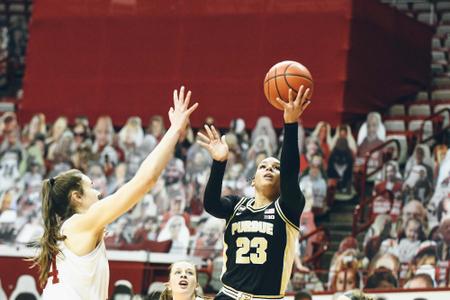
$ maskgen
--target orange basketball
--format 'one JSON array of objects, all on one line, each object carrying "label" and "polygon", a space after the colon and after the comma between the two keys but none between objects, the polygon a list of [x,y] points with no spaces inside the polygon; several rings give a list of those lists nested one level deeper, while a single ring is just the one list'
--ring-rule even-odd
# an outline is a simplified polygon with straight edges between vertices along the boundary
[{"label": "orange basketball", "polygon": [[313,90],[313,81],[310,71],[303,65],[294,61],[283,61],[274,65],[267,73],[264,80],[264,93],[270,104],[272,104],[276,109],[284,110],[276,100],[277,96],[278,97],[287,102],[288,100],[288,93],[289,89],[292,89],[295,97],[301,85],[303,85],[311,90],[310,91],[308,99],[311,98]]}]

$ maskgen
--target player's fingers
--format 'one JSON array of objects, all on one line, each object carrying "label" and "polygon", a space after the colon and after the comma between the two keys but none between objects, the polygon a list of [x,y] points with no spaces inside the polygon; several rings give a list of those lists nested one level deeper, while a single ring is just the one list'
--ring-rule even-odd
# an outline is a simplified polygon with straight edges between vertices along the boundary
[{"label": "player's fingers", "polygon": [[292,102],[296,99],[293,99],[293,97],[294,91],[290,88],[289,87],[288,93],[289,97],[288,95],[288,104],[291,105],[294,103]]},{"label": "player's fingers", "polygon": [[179,94],[179,98],[178,98],[181,103],[185,102],[184,101],[184,97],[185,87],[183,86],[181,86]]},{"label": "player's fingers", "polygon": [[284,110],[286,108],[287,104],[286,102],[282,100],[278,97],[275,99],[277,102],[278,103],[283,107]]},{"label": "player's fingers", "polygon": [[201,140],[208,143],[210,142],[210,139],[205,135],[201,132],[198,132],[198,135],[200,139]]},{"label": "player's fingers", "polygon": [[207,149],[209,148],[209,143],[206,143],[202,141],[198,140],[197,139],[197,143],[201,146]]},{"label": "player's fingers", "polygon": [[190,100],[191,96],[191,92],[190,89],[187,93],[187,94],[185,99],[182,99],[184,107],[187,108],[189,105]]},{"label": "player's fingers", "polygon": [[308,97],[310,97],[311,90],[309,89],[311,88],[307,88],[305,91],[304,95],[302,97],[302,102],[303,102],[307,101]]},{"label": "player's fingers", "polygon": [[174,89],[173,94],[173,101],[174,107],[176,107],[178,100],[178,93],[177,89]]},{"label": "player's fingers", "polygon": [[197,103],[196,103],[192,105],[187,111],[188,116],[190,116],[191,113],[196,110],[199,104]]},{"label": "player's fingers", "polygon": [[308,100],[308,101],[303,104],[302,109],[302,113],[310,104],[312,102]]},{"label": "player's fingers", "polygon": [[213,131],[214,138],[220,140],[220,136],[218,132],[213,125],[211,125],[212,133]]},{"label": "player's fingers", "polygon": [[209,126],[208,125],[204,125],[204,127],[207,133],[209,139],[212,140],[214,139],[214,136]]},{"label": "player's fingers", "polygon": [[289,101],[294,101],[293,94],[293,90],[290,88],[288,92],[288,97]]},{"label": "player's fingers", "polygon": [[296,103],[300,103],[301,100],[303,96],[304,89],[304,85],[301,85],[299,89],[295,100],[296,100]]}]

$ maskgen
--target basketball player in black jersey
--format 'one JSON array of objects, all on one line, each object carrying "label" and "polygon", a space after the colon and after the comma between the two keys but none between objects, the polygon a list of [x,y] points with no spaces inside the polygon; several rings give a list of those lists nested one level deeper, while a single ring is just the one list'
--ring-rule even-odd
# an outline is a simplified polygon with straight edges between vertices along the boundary
[{"label": "basketball player in black jersey", "polygon": [[305,201],[298,184],[299,169],[298,132],[298,120],[310,102],[306,99],[310,91],[301,86],[297,95],[294,100],[293,91],[289,90],[289,102],[277,99],[284,109],[284,137],[281,155],[281,163],[277,158],[270,157],[263,160],[258,166],[252,185],[255,189],[255,198],[242,198],[235,196],[221,197],[222,184],[228,153],[228,147],[223,136],[222,139],[214,127],[205,126],[206,134],[199,133],[200,144],[207,149],[214,160],[204,196],[204,206],[206,211],[215,217],[222,218],[227,221],[224,237],[224,249],[223,253],[224,265],[222,276],[223,287],[215,299],[255,300],[264,299],[279,299],[283,297],[291,274],[295,252],[295,248],[299,237],[299,224]]}]

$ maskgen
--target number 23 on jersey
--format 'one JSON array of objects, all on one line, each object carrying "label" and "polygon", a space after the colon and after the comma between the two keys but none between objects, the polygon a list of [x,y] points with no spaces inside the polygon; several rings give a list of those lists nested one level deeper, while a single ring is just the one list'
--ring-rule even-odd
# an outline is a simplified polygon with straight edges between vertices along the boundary
[{"label": "number 23 on jersey", "polygon": [[[262,237],[255,237],[251,239],[244,237],[240,237],[236,239],[237,252],[236,253],[236,264],[264,264],[267,260],[267,252],[266,254],[267,244],[268,244],[266,239]],[[256,253],[249,253],[252,248],[256,249]]]}]

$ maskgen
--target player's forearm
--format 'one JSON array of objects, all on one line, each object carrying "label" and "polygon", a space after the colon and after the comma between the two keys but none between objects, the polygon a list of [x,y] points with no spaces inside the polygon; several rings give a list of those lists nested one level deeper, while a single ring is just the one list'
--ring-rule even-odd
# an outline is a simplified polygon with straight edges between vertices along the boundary
[{"label": "player's forearm", "polygon": [[135,176],[133,179],[137,180],[144,183],[151,185],[157,181],[160,175],[170,160],[173,156],[174,149],[178,141],[180,136],[181,130],[176,128],[170,127],[161,140],[155,148],[147,157],[142,163]]},{"label": "player's forearm", "polygon": [[207,212],[214,216],[219,217],[223,214],[224,209],[222,206],[222,202],[220,201],[222,188],[222,183],[225,171],[227,161],[218,161],[214,160],[212,165],[209,179],[205,189],[204,198],[204,207]]},{"label": "player's forearm", "polygon": [[114,193],[103,200],[97,202],[89,208],[88,212],[85,216],[84,226],[86,230],[92,230],[96,231],[111,223],[121,215],[133,207],[137,202],[141,200],[148,191],[153,187],[164,168],[173,155],[172,153],[180,135],[180,131],[170,128],[166,133],[161,141],[142,163],[135,176]]},{"label": "player's forearm", "polygon": [[281,193],[284,189],[287,193],[290,190],[285,190],[293,187],[292,185],[298,186],[297,183],[299,172],[299,166],[300,164],[298,146],[298,124],[296,123],[284,124],[284,136],[281,154],[280,170],[281,172]]},{"label": "player's forearm", "polygon": [[298,123],[291,123],[289,124],[285,124],[284,129],[284,136],[281,157],[280,175],[281,205],[285,207],[288,211],[292,213],[293,218],[303,210],[304,204],[304,197],[300,190],[298,182],[299,170],[300,163],[298,147]]}]

